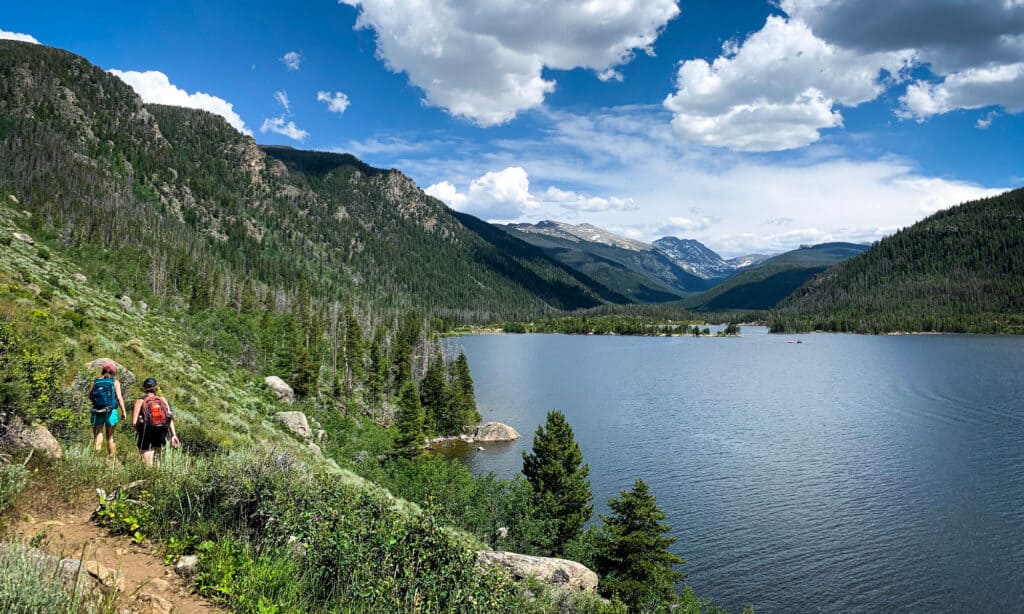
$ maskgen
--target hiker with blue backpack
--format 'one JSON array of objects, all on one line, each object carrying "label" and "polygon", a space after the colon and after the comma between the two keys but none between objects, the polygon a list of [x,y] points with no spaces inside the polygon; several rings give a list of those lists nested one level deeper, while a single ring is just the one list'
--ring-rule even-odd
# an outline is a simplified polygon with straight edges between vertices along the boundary
[{"label": "hiker with blue backpack", "polygon": [[137,444],[144,463],[148,467],[152,466],[155,455],[161,451],[167,442],[167,435],[171,434],[171,443],[176,449],[180,444],[175,430],[172,411],[165,398],[161,395],[157,381],[151,377],[143,381],[142,388],[145,397],[136,401],[133,408],[132,421],[138,435]]},{"label": "hiker with blue backpack", "polygon": [[95,379],[92,383],[87,396],[92,403],[91,422],[94,434],[94,448],[97,453],[101,451],[102,444],[105,436],[107,444],[108,457],[115,458],[116,446],[114,439],[114,432],[120,416],[125,415],[126,411],[120,384],[114,377],[116,370],[115,364],[107,362],[102,366],[100,377]]}]

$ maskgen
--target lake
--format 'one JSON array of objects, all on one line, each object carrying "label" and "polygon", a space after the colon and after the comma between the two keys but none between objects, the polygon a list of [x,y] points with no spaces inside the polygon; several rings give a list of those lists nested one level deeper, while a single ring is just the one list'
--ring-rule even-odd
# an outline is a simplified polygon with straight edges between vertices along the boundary
[{"label": "lake", "polygon": [[821,334],[771,336],[764,328],[744,327],[740,338],[659,338],[544,335],[473,335],[447,341],[467,351],[483,419],[507,422],[524,435],[511,444],[485,444],[486,451],[466,450],[460,458],[473,470],[511,478],[521,470],[521,451],[530,449],[533,433],[551,408],[566,413],[588,463],[596,513],[608,513],[605,501],[640,478],[648,481],[678,540],[672,549],[687,561],[683,569],[696,593],[736,612],[750,604],[759,612],[1024,612],[1024,338],[944,335],[872,336]]}]

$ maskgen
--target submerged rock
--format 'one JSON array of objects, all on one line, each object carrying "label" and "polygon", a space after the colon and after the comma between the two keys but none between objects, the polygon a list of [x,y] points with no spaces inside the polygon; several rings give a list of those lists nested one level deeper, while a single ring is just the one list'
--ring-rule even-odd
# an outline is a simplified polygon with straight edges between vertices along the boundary
[{"label": "submerged rock", "polygon": [[520,435],[513,427],[499,422],[487,422],[476,427],[473,434],[473,440],[480,442],[509,441],[518,439]]},{"label": "submerged rock", "polygon": [[553,586],[584,592],[596,592],[598,584],[598,577],[596,573],[580,563],[564,559],[532,556],[509,552],[495,551],[477,551],[478,564],[485,566],[500,566],[506,569],[517,579],[533,577]]}]

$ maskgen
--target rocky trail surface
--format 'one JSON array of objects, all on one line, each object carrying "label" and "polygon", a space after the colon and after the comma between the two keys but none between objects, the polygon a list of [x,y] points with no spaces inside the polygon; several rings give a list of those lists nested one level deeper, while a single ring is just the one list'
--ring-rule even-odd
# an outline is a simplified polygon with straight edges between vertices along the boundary
[{"label": "rocky trail surface", "polygon": [[87,503],[73,508],[57,510],[30,504],[12,528],[12,538],[25,543],[36,541],[38,549],[57,557],[85,561],[85,571],[107,590],[116,590],[116,611],[125,614],[200,614],[223,612],[194,593],[189,583],[174,573],[172,568],[164,565],[161,554],[148,544],[136,545],[127,536],[113,536],[90,520],[94,505]]}]

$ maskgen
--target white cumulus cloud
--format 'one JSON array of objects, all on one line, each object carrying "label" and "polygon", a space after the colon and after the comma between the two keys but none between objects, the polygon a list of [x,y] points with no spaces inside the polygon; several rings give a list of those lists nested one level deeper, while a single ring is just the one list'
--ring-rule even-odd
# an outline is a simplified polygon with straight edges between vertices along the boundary
[{"label": "white cumulus cloud", "polygon": [[40,44],[38,40],[31,35],[22,33],[4,31],[3,29],[0,29],[0,39],[5,39],[18,41],[36,44]]},{"label": "white cumulus cloud", "polygon": [[326,103],[328,111],[343,114],[350,105],[349,97],[341,92],[336,92],[332,93],[327,91],[319,91],[317,94],[317,100]]},{"label": "white cumulus cloud", "polygon": [[539,106],[556,83],[543,77],[543,69],[592,69],[601,80],[621,79],[622,75],[614,68],[628,63],[637,51],[648,52],[666,24],[680,12],[676,0],[575,0],[515,2],[484,0],[338,0],[361,10],[355,27],[375,30],[378,56],[395,72],[406,72],[411,82],[425,92],[425,102],[485,127],[505,123],[522,111]]},{"label": "white cumulus cloud", "polygon": [[723,54],[711,63],[699,58],[682,62],[677,73],[677,91],[666,98],[664,106],[674,114],[672,125],[675,133],[682,141],[743,151],[776,151],[805,146],[819,139],[821,130],[841,126],[843,121],[838,106],[854,106],[876,98],[884,89],[883,75],[899,74],[912,56],[909,52],[884,52],[865,54],[845,50],[818,38],[805,23],[770,15],[762,29],[749,36],[741,45],[731,41],[723,47]]},{"label": "white cumulus cloud", "polygon": [[300,52],[291,51],[284,54],[281,58],[281,60],[289,71],[297,71],[300,69],[302,57]]},{"label": "white cumulus cloud", "polygon": [[934,115],[946,113],[956,109],[977,109],[995,105],[1002,106],[1009,114],[1024,111],[1024,62],[1015,64],[969,69],[949,75],[940,83],[931,83],[919,81],[909,85],[904,96],[900,98],[903,108],[897,112],[902,117],[923,121]]},{"label": "white cumulus cloud", "polygon": [[282,135],[300,142],[306,139],[309,133],[306,131],[297,127],[293,121],[285,121],[284,115],[272,118],[266,118],[260,128],[261,133],[271,132]]},{"label": "white cumulus cloud", "polygon": [[252,132],[246,127],[244,121],[233,108],[233,104],[219,97],[202,92],[190,93],[170,83],[169,78],[161,71],[123,71],[112,68],[109,72],[131,86],[144,102],[185,107],[205,110],[221,116],[233,127],[244,134],[252,136]]},{"label": "white cumulus cloud", "polygon": [[460,192],[455,185],[446,180],[434,184],[425,189],[427,193],[441,200],[454,209],[467,212],[487,220],[506,221],[517,220],[525,216],[550,215],[568,215],[573,217],[580,212],[593,213],[615,211],[631,211],[639,208],[632,198],[593,196],[551,186],[539,192],[531,191],[529,175],[522,166],[511,166],[499,171],[490,171],[472,180],[465,191]]}]

